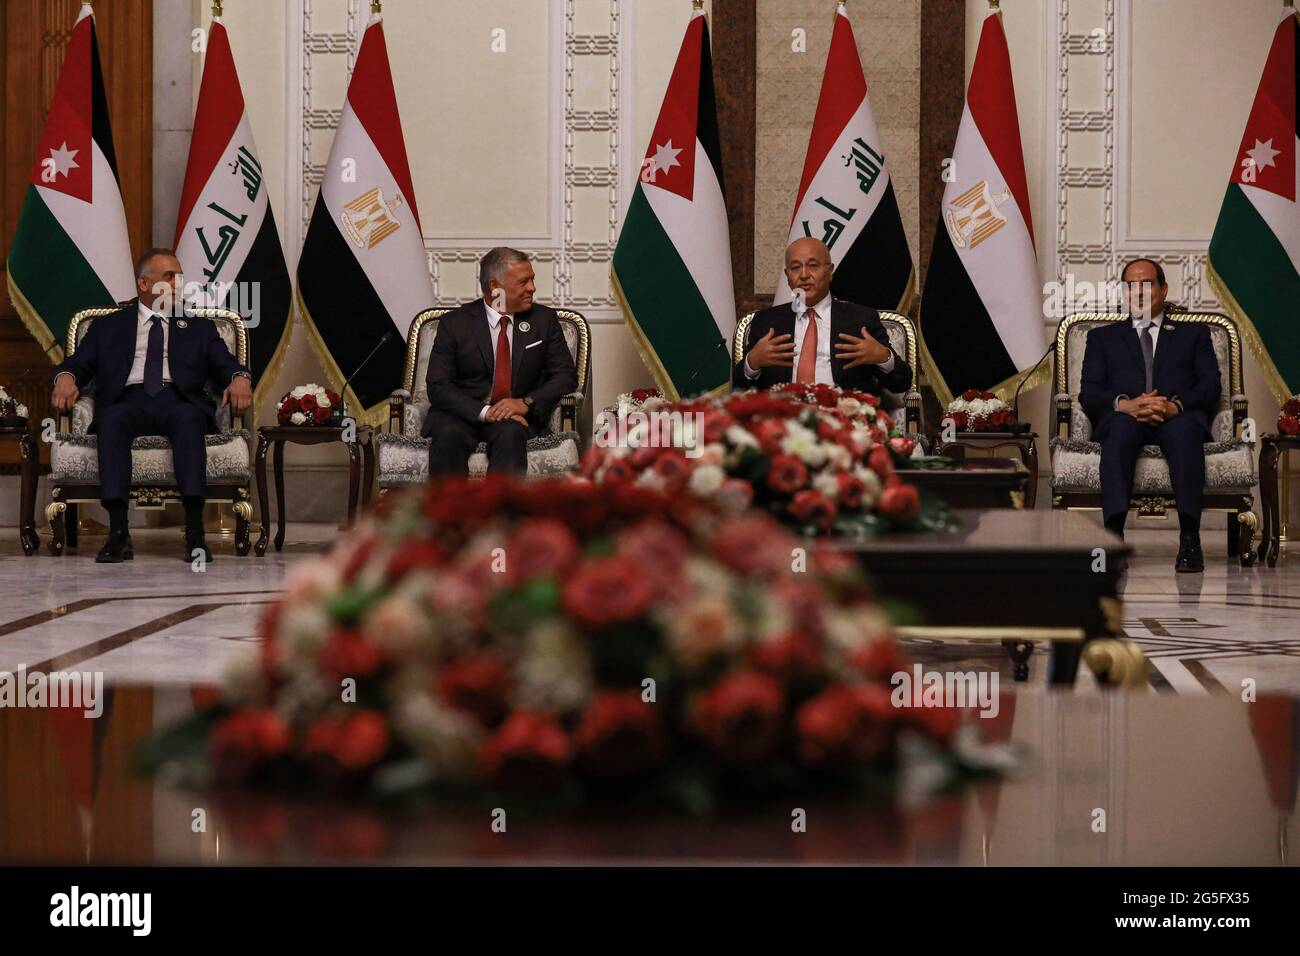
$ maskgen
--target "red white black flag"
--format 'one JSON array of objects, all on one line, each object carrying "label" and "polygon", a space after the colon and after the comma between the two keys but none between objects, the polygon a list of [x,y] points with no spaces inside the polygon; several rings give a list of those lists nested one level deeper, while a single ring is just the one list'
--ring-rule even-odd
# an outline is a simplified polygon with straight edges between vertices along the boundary
[{"label": "red white black flag", "polygon": [[945,403],[968,388],[1011,393],[1020,382],[1020,373],[1038,364],[1045,346],[1042,291],[1038,275],[1028,191],[1007,42],[999,13],[991,12],[984,21],[951,164],[952,178],[945,187],[940,218],[921,302],[920,315],[924,366],[939,399]]},{"label": "red white black flag", "polygon": [[[913,263],[893,186],[885,161],[884,150],[871,110],[865,78],[849,18],[842,2],[837,10],[829,53],[789,234],[788,243],[807,236],[823,239],[836,266],[831,289],[835,296],[874,308],[906,311],[914,295]],[[784,275],[778,276],[773,302],[779,304],[791,301],[791,291]]]},{"label": "red white black flag", "polygon": [[212,19],[174,245],[188,284],[202,285],[201,293],[190,297],[202,305],[231,307],[244,317],[250,345],[250,367],[256,384],[255,401],[263,400],[263,386],[272,387],[275,370],[287,344],[292,289],[227,34],[221,19]]}]

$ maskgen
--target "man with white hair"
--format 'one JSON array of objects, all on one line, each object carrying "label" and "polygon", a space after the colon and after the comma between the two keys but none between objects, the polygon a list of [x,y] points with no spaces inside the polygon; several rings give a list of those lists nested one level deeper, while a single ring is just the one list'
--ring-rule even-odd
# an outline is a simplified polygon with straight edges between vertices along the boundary
[{"label": "man with white hair", "polygon": [[430,405],[421,433],[432,440],[429,459],[429,476],[466,474],[469,459],[480,442],[487,442],[488,470],[523,473],[527,466],[526,441],[544,429],[559,398],[577,389],[576,369],[555,310],[533,302],[536,289],[534,271],[527,254],[504,246],[491,249],[481,260],[479,276],[483,297],[458,307],[441,318],[428,363],[426,382]]}]

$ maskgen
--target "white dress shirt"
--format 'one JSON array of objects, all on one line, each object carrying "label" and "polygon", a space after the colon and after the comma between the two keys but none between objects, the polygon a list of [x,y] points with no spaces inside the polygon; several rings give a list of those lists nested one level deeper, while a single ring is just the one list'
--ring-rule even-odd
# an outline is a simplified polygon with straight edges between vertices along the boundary
[{"label": "white dress shirt", "polygon": [[[796,314],[793,338],[794,349],[792,381],[797,371],[809,320],[809,312],[813,315],[817,323],[817,354],[815,376],[815,384],[835,385],[831,361],[831,322],[832,296],[826,294],[821,301],[810,307],[805,312]],[[884,363],[878,363],[876,367],[886,374],[894,370],[895,358],[892,350]],[[751,368],[746,357],[743,374],[750,380],[758,379],[760,372]]]},{"label": "white dress shirt", "polygon": [[[495,374],[495,360],[500,326],[503,314],[496,310],[485,301],[485,305],[489,327],[491,347],[491,352],[493,363],[493,374]],[[515,328],[515,323],[512,318],[506,328],[506,333],[512,358],[514,351],[514,345],[513,340]],[[491,404],[485,404],[481,410],[479,416],[479,421],[486,421],[486,416]]]},{"label": "white dress shirt", "polygon": [[[1152,343],[1152,351],[1153,361],[1158,345],[1158,341],[1163,321],[1163,312],[1151,318],[1150,332]],[[1145,320],[1142,316],[1131,317],[1131,322],[1135,335],[1140,335],[1140,324]],[[1113,408],[1118,412],[1120,400],[1128,400],[1131,396],[1121,394],[1116,397],[1113,403]]]},{"label": "white dress shirt", "polygon": [[[149,334],[152,326],[152,317],[156,314],[142,303],[138,303],[136,340],[133,364],[125,384],[129,386],[143,384],[145,364],[147,355]],[[162,382],[171,383],[168,354],[170,323],[168,316],[160,315],[163,338]]]}]

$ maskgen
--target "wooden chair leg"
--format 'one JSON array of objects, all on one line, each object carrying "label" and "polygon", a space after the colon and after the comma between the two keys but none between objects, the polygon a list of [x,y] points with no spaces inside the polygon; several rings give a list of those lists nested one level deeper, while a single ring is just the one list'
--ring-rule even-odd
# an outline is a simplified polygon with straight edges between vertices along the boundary
[{"label": "wooden chair leg", "polygon": [[79,506],[74,503],[69,503],[66,508],[65,523],[65,538],[67,548],[75,550],[78,546],[78,538]]},{"label": "wooden chair leg", "polygon": [[50,524],[51,536],[48,547],[52,556],[61,556],[65,550],[66,504],[55,501],[47,509],[47,516]]},{"label": "wooden chair leg", "polygon": [[1256,517],[1253,510],[1243,510],[1237,514],[1231,523],[1236,525],[1235,531],[1239,534],[1237,543],[1239,560],[1242,567],[1250,567],[1254,564],[1256,555],[1252,547],[1254,531],[1257,523]]}]

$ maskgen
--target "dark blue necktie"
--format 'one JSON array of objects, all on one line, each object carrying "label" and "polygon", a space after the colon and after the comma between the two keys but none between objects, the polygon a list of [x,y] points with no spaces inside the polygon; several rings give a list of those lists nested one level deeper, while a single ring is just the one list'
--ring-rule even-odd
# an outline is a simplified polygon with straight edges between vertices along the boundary
[{"label": "dark blue necktie", "polygon": [[163,333],[160,316],[155,314],[151,317],[151,327],[149,332],[143,377],[143,389],[148,396],[153,397],[161,392],[163,385]]}]

